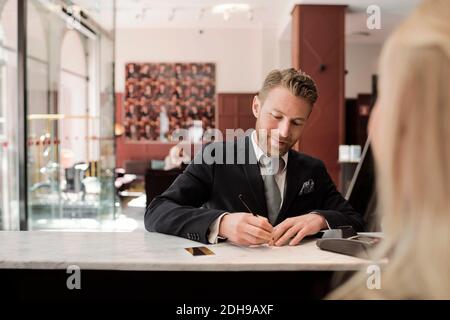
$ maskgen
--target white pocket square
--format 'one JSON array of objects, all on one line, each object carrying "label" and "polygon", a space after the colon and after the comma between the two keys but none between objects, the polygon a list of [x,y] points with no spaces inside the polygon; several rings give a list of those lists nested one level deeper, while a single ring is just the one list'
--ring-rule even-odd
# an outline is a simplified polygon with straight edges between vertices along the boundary
[{"label": "white pocket square", "polygon": [[309,181],[304,182],[298,195],[300,196],[301,195],[310,193],[314,191],[314,181],[311,179],[307,180]]}]

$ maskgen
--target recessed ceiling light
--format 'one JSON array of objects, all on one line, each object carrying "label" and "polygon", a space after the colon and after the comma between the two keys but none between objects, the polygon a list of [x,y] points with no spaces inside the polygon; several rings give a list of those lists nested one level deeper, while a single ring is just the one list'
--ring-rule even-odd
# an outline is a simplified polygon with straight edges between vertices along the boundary
[{"label": "recessed ceiling light", "polygon": [[203,19],[205,13],[205,9],[203,8],[201,8],[199,12],[198,18],[199,20]]},{"label": "recessed ceiling light", "polygon": [[176,8],[173,8],[170,13],[168,19],[170,21],[172,21],[174,19],[176,11]]},{"label": "recessed ceiling light", "polygon": [[254,13],[253,10],[250,10],[247,14],[248,19],[251,21],[252,21],[254,17]]},{"label": "recessed ceiling light", "polygon": [[237,12],[247,12],[251,9],[249,4],[241,3],[225,3],[227,4],[223,4],[215,5],[212,9],[212,13],[217,14],[222,14],[226,12],[230,13]]}]

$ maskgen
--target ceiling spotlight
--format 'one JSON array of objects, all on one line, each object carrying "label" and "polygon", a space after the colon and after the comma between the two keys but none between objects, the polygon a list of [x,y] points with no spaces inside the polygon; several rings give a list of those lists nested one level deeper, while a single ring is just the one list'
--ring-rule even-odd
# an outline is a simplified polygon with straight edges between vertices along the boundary
[{"label": "ceiling spotlight", "polygon": [[203,19],[205,13],[205,9],[203,8],[201,8],[199,12],[199,14],[198,19],[201,20]]},{"label": "ceiling spotlight", "polygon": [[227,3],[225,4],[221,4],[217,5],[212,8],[212,13],[215,14],[222,14],[225,21],[229,20],[231,16],[231,14],[238,13],[247,13],[249,20],[253,20],[253,11],[250,6],[249,4],[243,3]]},{"label": "ceiling spotlight", "polygon": [[226,12],[233,12],[231,13],[238,12],[247,12],[251,9],[249,4],[241,3],[228,3],[226,4],[221,4],[217,5],[212,8],[212,13],[217,14],[222,14]]},{"label": "ceiling spotlight", "polygon": [[228,11],[224,11],[223,14],[223,18],[225,21],[229,21],[230,17],[230,12]]},{"label": "ceiling spotlight", "polygon": [[170,13],[168,19],[170,21],[172,21],[174,19],[176,10],[177,9],[173,8]]},{"label": "ceiling spotlight", "polygon": [[254,12],[253,10],[249,10],[247,14],[247,16],[248,20],[253,21],[254,16]]},{"label": "ceiling spotlight", "polygon": [[136,19],[139,20],[144,20],[147,14],[147,11],[150,9],[148,8],[143,8],[141,12],[137,14],[136,15]]}]

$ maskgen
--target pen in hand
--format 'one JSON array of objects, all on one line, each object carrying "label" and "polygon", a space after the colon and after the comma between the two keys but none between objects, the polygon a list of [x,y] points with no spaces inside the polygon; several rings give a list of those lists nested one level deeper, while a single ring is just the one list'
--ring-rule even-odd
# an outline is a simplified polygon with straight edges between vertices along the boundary
[{"label": "pen in hand", "polygon": [[[244,199],[242,194],[239,194],[238,196],[242,203],[250,213],[256,217],[260,217],[258,215],[251,210],[250,209],[244,200]],[[274,244],[273,243],[274,240],[272,236],[272,240],[268,242],[270,246]]]},{"label": "pen in hand", "polygon": [[249,212],[250,213],[254,215],[256,217],[258,217],[258,215],[251,210],[250,209],[244,200],[243,196],[244,195],[240,194],[238,196],[243,205],[244,205]]}]

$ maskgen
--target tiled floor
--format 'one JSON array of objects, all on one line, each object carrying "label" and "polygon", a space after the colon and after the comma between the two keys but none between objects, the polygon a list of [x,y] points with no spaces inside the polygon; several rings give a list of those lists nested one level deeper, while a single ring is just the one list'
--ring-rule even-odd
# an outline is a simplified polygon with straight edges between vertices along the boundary
[{"label": "tiled floor", "polygon": [[136,227],[132,232],[145,232],[144,219],[145,210],[146,206],[146,197],[144,192],[140,197],[136,197],[124,198],[121,199],[121,205],[122,215],[128,219],[133,219],[136,223]]}]

